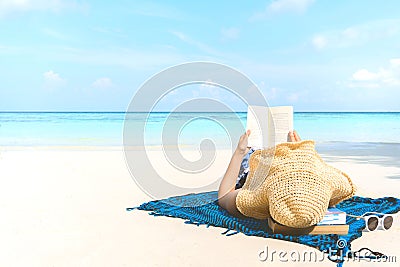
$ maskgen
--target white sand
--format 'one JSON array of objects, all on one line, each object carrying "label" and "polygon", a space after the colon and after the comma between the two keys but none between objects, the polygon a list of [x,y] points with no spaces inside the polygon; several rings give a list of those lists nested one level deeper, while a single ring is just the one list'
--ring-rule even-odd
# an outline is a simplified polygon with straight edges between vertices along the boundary
[{"label": "white sand", "polygon": [[[265,266],[271,264],[271,259],[261,262],[258,258],[259,251],[268,246],[269,250],[301,251],[316,251],[318,256],[322,258],[322,253],[309,247],[289,242],[257,237],[250,237],[240,234],[228,237],[220,234],[225,230],[220,228],[190,225],[184,224],[182,219],[149,216],[145,211],[126,212],[125,208],[135,206],[151,199],[139,189],[132,179],[126,166],[122,150],[115,148],[72,148],[68,149],[18,148],[3,148],[0,152],[0,206],[2,213],[0,224],[0,266],[182,266]],[[359,188],[358,195],[375,197],[390,196],[400,197],[400,179],[392,179],[400,176],[400,168],[360,163],[345,157],[327,157],[332,164],[348,173]],[[368,233],[352,243],[353,250],[366,247],[397,257],[397,263],[386,263],[382,266],[400,266],[400,255],[398,249],[400,242],[400,225],[398,217],[394,225],[388,232],[379,231]],[[336,266],[328,260],[312,264],[291,262],[281,263],[276,257],[274,263],[281,266]],[[346,266],[376,266],[376,263],[346,263]],[[198,155],[194,151],[193,158]],[[227,166],[220,166],[221,170]]]}]

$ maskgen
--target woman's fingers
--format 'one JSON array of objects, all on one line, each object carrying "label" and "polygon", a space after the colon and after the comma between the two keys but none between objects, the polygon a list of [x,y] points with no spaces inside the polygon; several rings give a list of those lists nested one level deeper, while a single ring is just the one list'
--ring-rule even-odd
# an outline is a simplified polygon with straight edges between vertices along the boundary
[{"label": "woman's fingers", "polygon": [[300,136],[298,135],[296,131],[293,131],[294,139],[295,137],[296,142],[300,142],[301,140]]},{"label": "woman's fingers", "polygon": [[244,134],[240,137],[240,142],[242,142],[248,138],[247,134],[246,133]]},{"label": "woman's fingers", "polygon": [[289,131],[288,136],[288,142],[295,142],[295,139],[293,131]]},{"label": "woman's fingers", "polygon": [[242,150],[246,149],[247,145],[247,133],[244,133],[244,135],[243,133],[241,137],[240,135],[238,146],[238,148]]},{"label": "woman's fingers", "polygon": [[290,131],[288,134],[288,142],[300,142],[301,140],[299,136],[296,131]]},{"label": "woman's fingers", "polygon": [[246,153],[249,151],[250,147],[248,145],[248,137],[250,136],[251,132],[250,130],[247,130],[245,134],[246,138]]},{"label": "woman's fingers", "polygon": [[248,142],[248,137],[250,134],[250,130],[248,130],[240,137],[239,142],[237,148],[244,154],[248,152],[249,151]]}]

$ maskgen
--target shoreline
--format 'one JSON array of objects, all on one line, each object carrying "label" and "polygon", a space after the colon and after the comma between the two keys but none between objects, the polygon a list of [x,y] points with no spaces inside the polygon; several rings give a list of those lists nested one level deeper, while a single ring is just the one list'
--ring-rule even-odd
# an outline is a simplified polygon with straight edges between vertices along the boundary
[{"label": "shoreline", "polygon": [[[0,148],[10,148],[8,149],[17,148],[19,149],[24,148],[46,148],[50,149],[54,148],[58,149],[59,148],[63,149],[64,148],[88,148],[86,149],[95,148],[96,150],[99,148],[122,148],[125,146],[122,144],[95,144],[91,145],[79,144],[59,144],[55,145],[43,144],[29,144],[31,145],[21,144],[12,145],[8,144],[0,144]],[[358,146],[369,146],[380,145],[384,146],[387,145],[400,146],[400,142],[390,142],[382,141],[384,142],[366,141],[355,142],[353,141],[322,141],[314,140],[317,149],[327,149],[337,146],[342,149],[345,146],[353,146],[355,149]],[[197,148],[200,144],[180,144],[179,147],[192,149]],[[159,144],[149,144],[145,147],[156,148],[160,148],[163,147]],[[176,145],[164,145],[167,147],[176,147]],[[229,149],[225,147],[221,149]],[[129,147],[136,147],[134,146],[128,146]],[[309,140],[308,138],[303,140]]]}]

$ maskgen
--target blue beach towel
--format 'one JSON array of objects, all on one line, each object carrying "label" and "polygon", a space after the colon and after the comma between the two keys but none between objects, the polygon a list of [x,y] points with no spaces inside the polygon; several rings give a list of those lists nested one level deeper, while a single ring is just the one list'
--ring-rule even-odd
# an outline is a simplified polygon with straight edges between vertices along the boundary
[{"label": "blue beach towel", "polygon": [[[144,203],[137,207],[126,209],[129,211],[136,209],[150,211],[149,215],[160,216],[165,216],[186,219],[185,223],[190,224],[221,227],[227,229],[223,234],[230,235],[241,233],[251,236],[257,236],[290,241],[310,246],[315,248],[323,252],[329,253],[329,259],[338,263],[338,266],[342,266],[346,257],[354,257],[351,247],[351,242],[357,238],[361,237],[364,226],[364,220],[357,220],[356,218],[348,216],[346,222],[349,226],[349,234],[341,236],[335,234],[319,235],[304,235],[296,236],[277,234],[273,234],[268,227],[267,220],[259,220],[245,217],[239,218],[231,215],[217,204],[217,191],[176,196],[161,200],[157,200]],[[367,212],[394,213],[400,211],[400,199],[389,197],[374,199],[357,196],[353,197],[338,204],[336,207],[350,214],[359,216]],[[371,253],[370,257],[383,256],[378,253],[375,254]]]}]

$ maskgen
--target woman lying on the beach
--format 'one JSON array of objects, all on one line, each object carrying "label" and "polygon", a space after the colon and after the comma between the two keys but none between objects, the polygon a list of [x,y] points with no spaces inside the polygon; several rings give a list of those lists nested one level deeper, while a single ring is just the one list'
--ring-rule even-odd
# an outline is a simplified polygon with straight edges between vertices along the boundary
[{"label": "woman lying on the beach", "polygon": [[[289,132],[287,143],[280,144],[273,148],[257,150],[248,147],[249,130],[239,138],[240,139],[218,190],[218,204],[231,214],[239,217],[244,215],[258,219],[265,219],[270,216],[282,224],[293,227],[302,228],[316,224],[322,219],[328,206],[332,206],[354,195],[355,188],[350,179],[346,174],[326,164],[316,152],[313,141],[302,141],[296,131]],[[248,174],[243,167],[248,162],[249,168]]]}]

